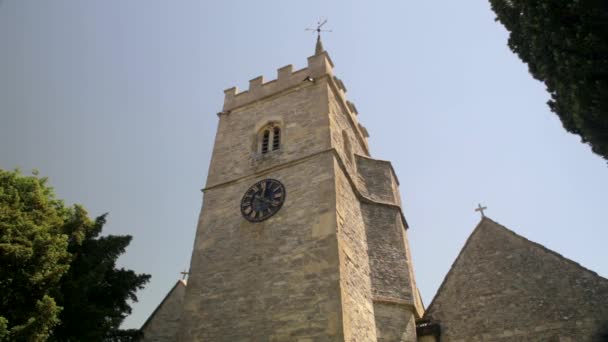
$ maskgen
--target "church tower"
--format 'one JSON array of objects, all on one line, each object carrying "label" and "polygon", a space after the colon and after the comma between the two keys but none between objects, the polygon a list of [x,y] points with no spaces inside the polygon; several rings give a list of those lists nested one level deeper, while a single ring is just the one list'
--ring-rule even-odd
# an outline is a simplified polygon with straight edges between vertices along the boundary
[{"label": "church tower", "polygon": [[262,76],[250,80],[248,91],[239,92],[235,87],[226,90],[223,110],[218,114],[219,122],[195,240],[179,331],[179,341],[416,341],[415,319],[422,316],[423,310],[415,283],[406,231],[408,227],[401,208],[397,177],[389,162],[370,158],[366,130],[358,121],[358,114],[354,104],[346,100],[346,87],[333,73],[333,63],[318,39],[315,54],[308,58],[308,67],[294,71],[290,65],[278,69],[277,79],[265,82]]}]

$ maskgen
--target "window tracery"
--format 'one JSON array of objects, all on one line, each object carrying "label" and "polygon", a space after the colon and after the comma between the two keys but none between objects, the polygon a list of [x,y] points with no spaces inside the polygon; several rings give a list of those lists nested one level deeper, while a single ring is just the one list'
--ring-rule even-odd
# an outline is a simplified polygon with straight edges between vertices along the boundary
[{"label": "window tracery", "polygon": [[280,146],[280,137],[281,131],[279,127],[275,127],[273,130],[273,142],[272,149],[273,151],[278,150],[279,150]]},{"label": "window tracery", "polygon": [[260,130],[258,134],[258,153],[263,155],[267,154],[272,151],[277,151],[281,149],[281,132],[281,128],[279,124],[275,122],[269,123]]},{"label": "window tracery", "polygon": [[266,128],[263,132],[262,145],[261,149],[261,153],[265,154],[266,153],[268,152],[269,140],[270,135],[270,131],[267,129]]}]

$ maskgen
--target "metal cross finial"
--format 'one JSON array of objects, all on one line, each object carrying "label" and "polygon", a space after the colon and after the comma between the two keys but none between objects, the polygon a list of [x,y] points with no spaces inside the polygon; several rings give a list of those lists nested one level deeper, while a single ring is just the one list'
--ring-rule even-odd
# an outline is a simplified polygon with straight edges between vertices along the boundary
[{"label": "metal cross finial", "polygon": [[182,274],[182,278],[184,281],[189,274],[190,273],[185,270],[179,273]]},{"label": "metal cross finial", "polygon": [[475,210],[475,211],[479,211],[480,212],[482,217],[485,217],[484,210],[485,210],[488,208],[484,206],[482,208],[481,204],[478,204],[478,206]]},{"label": "metal cross finial", "polygon": [[304,30],[309,31],[316,31],[318,35],[318,37],[320,37],[320,33],[323,32],[332,32],[332,30],[323,30],[322,27],[327,23],[327,19],[322,19],[318,21],[317,26],[316,28],[307,28]]}]

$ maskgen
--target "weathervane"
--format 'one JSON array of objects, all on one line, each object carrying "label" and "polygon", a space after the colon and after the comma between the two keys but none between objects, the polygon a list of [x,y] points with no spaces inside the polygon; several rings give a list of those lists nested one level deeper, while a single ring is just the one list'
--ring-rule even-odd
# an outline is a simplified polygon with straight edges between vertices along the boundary
[{"label": "weathervane", "polygon": [[315,28],[307,28],[304,30],[309,31],[316,31],[318,35],[319,38],[321,33],[322,32],[332,32],[332,30],[323,30],[322,27],[327,23],[327,19],[322,19],[317,22],[317,27]]},{"label": "weathervane", "polygon": [[320,36],[321,32],[333,32],[330,30],[323,30],[322,27],[327,23],[327,19],[322,20],[324,19],[318,21],[317,26],[316,28],[307,28],[304,30],[309,31],[316,31],[317,33],[317,41],[315,49],[315,55],[319,55],[324,52],[324,50],[323,45],[322,45]]}]

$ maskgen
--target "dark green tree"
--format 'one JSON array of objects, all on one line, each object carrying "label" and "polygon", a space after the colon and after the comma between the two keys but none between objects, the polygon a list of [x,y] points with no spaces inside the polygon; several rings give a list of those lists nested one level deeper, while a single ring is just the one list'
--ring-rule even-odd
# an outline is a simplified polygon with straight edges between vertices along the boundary
[{"label": "dark green tree", "polygon": [[103,226],[107,220],[105,214],[92,221],[83,207],[78,205],[69,208],[56,198],[52,189],[46,184],[47,180],[36,176],[23,176],[17,171],[0,171],[0,341],[130,341],[137,337],[138,332],[133,330],[121,330],[119,326],[126,316],[131,313],[130,301],[137,301],[136,292],[149,281],[151,276],[116,267],[116,261],[125,251],[131,240],[131,236],[101,236]]},{"label": "dark green tree", "polygon": [[604,0],[490,0],[492,8],[500,21],[510,33],[508,45],[528,66],[533,77],[545,83],[551,98],[548,103],[551,110],[558,115],[565,129],[581,137],[582,142],[589,144],[594,152],[608,160],[608,1]]},{"label": "dark green tree", "polygon": [[137,301],[136,291],[143,288],[151,276],[144,274],[137,274],[131,270],[116,267],[117,258],[124,253],[131,240],[131,236],[100,236],[107,217],[103,215],[93,221],[89,219],[86,210],[79,206],[75,206],[72,217],[64,225],[64,233],[70,237],[68,250],[73,257],[69,271],[61,280],[58,302],[63,308],[60,315],[61,323],[55,330],[52,339],[58,341],[91,341],[116,340],[117,336],[134,336],[132,332],[120,330],[120,324],[131,312],[129,301]]},{"label": "dark green tree", "polygon": [[61,233],[61,227],[68,213],[62,202],[56,199],[51,188],[46,185],[47,179],[33,176],[26,177],[15,171],[0,170],[0,341],[16,340],[21,341],[46,341],[53,329],[59,322],[59,315],[61,308],[57,305],[54,293],[69,267],[70,255],[67,250],[68,242],[67,236]]}]

